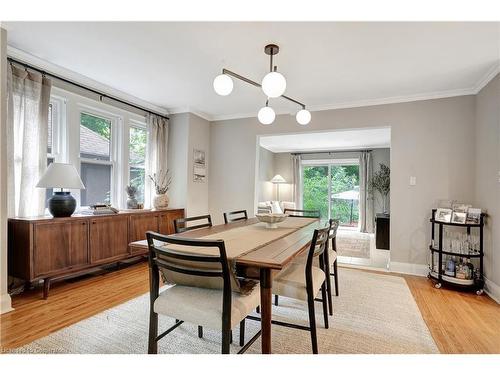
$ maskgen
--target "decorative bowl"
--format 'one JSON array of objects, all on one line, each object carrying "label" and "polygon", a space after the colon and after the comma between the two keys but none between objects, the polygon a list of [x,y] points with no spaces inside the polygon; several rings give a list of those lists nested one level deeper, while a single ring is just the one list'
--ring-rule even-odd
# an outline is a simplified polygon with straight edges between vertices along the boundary
[{"label": "decorative bowl", "polygon": [[263,214],[256,214],[257,219],[261,222],[267,223],[266,224],[267,228],[278,228],[277,224],[280,222],[284,221],[288,216],[287,214],[265,213]]}]

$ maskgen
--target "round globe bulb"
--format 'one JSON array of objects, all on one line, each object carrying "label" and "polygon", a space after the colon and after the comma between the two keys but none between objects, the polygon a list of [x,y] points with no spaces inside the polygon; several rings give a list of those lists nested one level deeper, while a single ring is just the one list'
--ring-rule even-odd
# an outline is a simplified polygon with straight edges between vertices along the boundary
[{"label": "round globe bulb", "polygon": [[271,72],[266,74],[262,81],[262,88],[267,97],[274,98],[281,96],[285,92],[286,86],[286,79],[281,73],[277,72]]},{"label": "round globe bulb", "polygon": [[258,118],[260,123],[267,125],[272,124],[275,118],[275,114],[274,110],[270,107],[266,106],[266,107],[261,108],[258,113]]},{"label": "round globe bulb", "polygon": [[222,96],[226,96],[230,94],[232,92],[233,88],[233,80],[229,76],[225,74],[221,74],[216,77],[213,82],[213,86],[216,93]]},{"label": "round globe bulb", "polygon": [[296,115],[296,119],[299,124],[302,125],[306,125],[310,122],[311,118],[311,115],[309,111],[305,109],[301,109],[303,110],[298,111]]}]

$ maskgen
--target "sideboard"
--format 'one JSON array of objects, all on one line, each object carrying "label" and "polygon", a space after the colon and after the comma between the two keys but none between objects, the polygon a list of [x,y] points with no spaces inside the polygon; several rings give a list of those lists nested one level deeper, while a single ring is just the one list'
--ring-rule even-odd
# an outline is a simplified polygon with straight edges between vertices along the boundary
[{"label": "sideboard", "polygon": [[51,281],[83,275],[109,264],[118,263],[127,259],[147,255],[146,251],[142,251],[128,247],[131,242],[146,239],[145,233],[150,230],[165,234],[170,234],[174,233],[173,219],[184,217],[184,209],[168,209],[164,210],[130,210],[108,215],[75,215],[65,218],[42,217],[24,218],[12,218],[8,220],[8,263],[9,275],[24,280],[28,283],[44,280],[43,297],[47,299]]}]

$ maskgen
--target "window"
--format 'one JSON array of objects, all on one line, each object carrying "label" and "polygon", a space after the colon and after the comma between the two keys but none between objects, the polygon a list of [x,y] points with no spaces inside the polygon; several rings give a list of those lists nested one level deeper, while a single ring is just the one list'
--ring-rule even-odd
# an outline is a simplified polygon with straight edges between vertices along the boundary
[{"label": "window", "polygon": [[81,206],[87,206],[98,203],[111,203],[112,197],[111,198],[112,175],[113,165],[111,148],[112,144],[112,120],[92,114],[82,112],[80,115],[80,175],[85,187],[81,192]]},{"label": "window", "polygon": [[[47,155],[47,166],[51,164],[55,159],[57,138],[56,136],[57,132],[58,124],[57,108],[58,106],[56,102],[51,100],[49,104],[48,117],[48,132]],[[52,197],[53,193],[53,188],[46,188],[46,208],[47,206],[47,201]]]},{"label": "window", "polygon": [[137,188],[136,200],[140,203],[144,203],[145,172],[146,144],[147,146],[147,132],[145,127],[138,125],[131,125],[129,133],[129,184]]}]

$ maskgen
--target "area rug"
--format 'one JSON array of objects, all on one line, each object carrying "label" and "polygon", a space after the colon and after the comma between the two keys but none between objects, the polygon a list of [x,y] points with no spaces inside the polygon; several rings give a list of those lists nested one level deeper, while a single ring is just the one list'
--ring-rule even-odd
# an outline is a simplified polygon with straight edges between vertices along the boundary
[{"label": "area rug", "polygon": [[370,235],[367,233],[362,233],[357,231],[345,230],[341,230],[339,229],[337,233],[337,238],[336,242],[338,255],[348,257],[364,258],[369,259],[370,257]]},{"label": "area rug", "polygon": [[[404,279],[400,277],[367,272],[339,267],[340,297],[334,297],[334,316],[330,318],[330,329],[324,329],[320,302],[316,305],[319,353],[437,353],[438,350]],[[145,354],[147,350],[149,296],[146,294],[54,333],[10,352],[14,353],[130,353]],[[159,353],[220,353],[220,332],[205,329],[204,339],[197,338],[197,326],[185,323],[159,341]],[[272,325],[272,349],[274,353],[312,353],[309,332]],[[273,318],[308,325],[307,308],[304,303],[285,298],[280,298],[280,307],[273,306]],[[247,320],[246,337],[248,338],[258,331],[260,323]],[[160,333],[170,326],[175,320],[160,316]],[[238,340],[239,329],[235,329],[231,353],[239,351]],[[260,353],[260,338],[252,346],[246,353]]]}]

